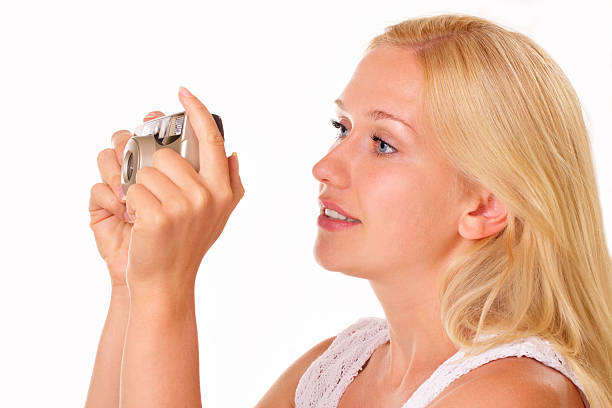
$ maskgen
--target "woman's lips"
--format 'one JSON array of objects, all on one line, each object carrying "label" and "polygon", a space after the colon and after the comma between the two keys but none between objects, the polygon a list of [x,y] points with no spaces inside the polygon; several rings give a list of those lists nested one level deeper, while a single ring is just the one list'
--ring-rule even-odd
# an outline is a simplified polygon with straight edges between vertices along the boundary
[{"label": "woman's lips", "polygon": [[354,220],[359,221],[356,217],[349,214],[341,207],[337,204],[331,201],[320,199],[319,200],[319,205],[321,208],[321,213],[324,214],[324,210],[325,208],[333,210],[337,212],[343,216]]},{"label": "woman's lips", "polygon": [[345,229],[356,226],[361,224],[361,222],[352,222],[344,220],[330,218],[323,213],[319,215],[317,222],[319,226],[327,230],[334,231]]},{"label": "woman's lips", "polygon": [[[339,205],[331,201],[320,199],[319,204],[322,209],[317,221],[318,225],[323,228],[330,231],[336,231],[346,229],[361,224],[361,221],[349,214]],[[327,216],[325,213],[325,208],[336,211],[343,216],[355,221],[352,221],[332,218]]]}]

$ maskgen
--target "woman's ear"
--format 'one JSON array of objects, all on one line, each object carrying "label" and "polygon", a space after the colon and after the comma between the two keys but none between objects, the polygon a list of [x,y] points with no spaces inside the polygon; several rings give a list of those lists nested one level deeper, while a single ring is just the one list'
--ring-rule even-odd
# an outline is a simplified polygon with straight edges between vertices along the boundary
[{"label": "woman's ear", "polygon": [[470,201],[465,213],[460,218],[458,227],[458,231],[461,236],[467,239],[476,240],[490,236],[500,231],[506,226],[507,216],[507,210],[500,200],[491,193],[487,191],[483,192]]}]

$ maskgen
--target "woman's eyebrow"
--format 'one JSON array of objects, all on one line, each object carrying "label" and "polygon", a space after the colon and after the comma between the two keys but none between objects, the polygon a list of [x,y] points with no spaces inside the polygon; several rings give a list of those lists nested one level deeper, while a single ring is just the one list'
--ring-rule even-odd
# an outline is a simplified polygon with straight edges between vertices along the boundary
[{"label": "woman's eyebrow", "polygon": [[[378,120],[388,119],[396,121],[402,124],[407,127],[415,133],[416,132],[413,126],[407,121],[395,115],[386,112],[381,110],[376,110],[368,112],[368,117],[375,121]],[[340,99],[337,99],[333,102],[339,107],[344,110],[346,110],[344,104]]]}]

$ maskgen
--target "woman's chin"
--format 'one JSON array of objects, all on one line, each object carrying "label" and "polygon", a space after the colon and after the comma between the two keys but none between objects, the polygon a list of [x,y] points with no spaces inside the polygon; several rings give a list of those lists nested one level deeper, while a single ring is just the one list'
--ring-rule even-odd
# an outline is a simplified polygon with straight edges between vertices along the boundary
[{"label": "woman's chin", "polygon": [[355,267],[355,262],[354,251],[348,250],[349,249],[341,250],[333,247],[317,240],[313,249],[313,254],[316,262],[324,269],[334,272],[340,272],[344,274],[354,276],[351,272]]},{"label": "woman's chin", "polygon": [[316,262],[323,268],[327,270],[334,271],[339,271],[343,263],[342,259],[345,255],[340,251],[332,249],[329,245],[327,245],[318,238],[317,237],[313,250],[313,254]]}]

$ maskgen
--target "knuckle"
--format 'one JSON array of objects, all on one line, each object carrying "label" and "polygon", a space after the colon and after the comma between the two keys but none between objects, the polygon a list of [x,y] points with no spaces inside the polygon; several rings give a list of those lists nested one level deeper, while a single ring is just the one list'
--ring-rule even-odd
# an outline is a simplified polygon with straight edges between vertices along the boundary
[{"label": "knuckle", "polygon": [[155,213],[150,221],[151,224],[154,229],[159,230],[161,230],[166,229],[169,223],[169,219],[165,212],[161,211]]},{"label": "knuckle", "polygon": [[114,194],[108,194],[108,190],[109,186],[104,183],[97,183],[92,186],[90,192],[91,196],[94,201],[104,208],[111,210],[118,210],[122,205]]},{"label": "knuckle", "polygon": [[102,150],[98,153],[97,160],[98,164],[102,164],[107,156],[111,154],[115,155],[114,154],[114,150],[109,148],[107,148]]},{"label": "knuckle", "polygon": [[175,196],[172,201],[168,202],[168,209],[173,217],[181,218],[186,215],[189,211],[189,204],[186,199],[182,196]]},{"label": "knuckle", "polygon": [[221,135],[219,131],[210,131],[208,135],[208,142],[213,145],[216,146],[223,146],[225,141],[224,140],[223,136]]},{"label": "knuckle", "polygon": [[121,207],[121,204],[114,194],[109,196],[107,206],[108,204],[108,209],[115,210],[116,210]]},{"label": "knuckle", "polygon": [[100,189],[104,187],[104,183],[97,183],[93,185],[90,190],[90,194],[91,196],[95,196],[99,193]]},{"label": "knuckle", "polygon": [[236,190],[238,194],[240,197],[244,196],[245,190],[243,185],[240,181],[238,184],[237,182],[237,186]]},{"label": "knuckle", "polygon": [[209,190],[204,187],[194,189],[193,197],[194,207],[198,210],[203,210],[207,205],[210,200],[210,194]]},{"label": "knuckle", "polygon": [[119,130],[115,132],[114,132],[112,136],[111,137],[111,141],[113,145],[116,145],[119,140],[128,136],[131,136],[131,132],[128,130]]}]

